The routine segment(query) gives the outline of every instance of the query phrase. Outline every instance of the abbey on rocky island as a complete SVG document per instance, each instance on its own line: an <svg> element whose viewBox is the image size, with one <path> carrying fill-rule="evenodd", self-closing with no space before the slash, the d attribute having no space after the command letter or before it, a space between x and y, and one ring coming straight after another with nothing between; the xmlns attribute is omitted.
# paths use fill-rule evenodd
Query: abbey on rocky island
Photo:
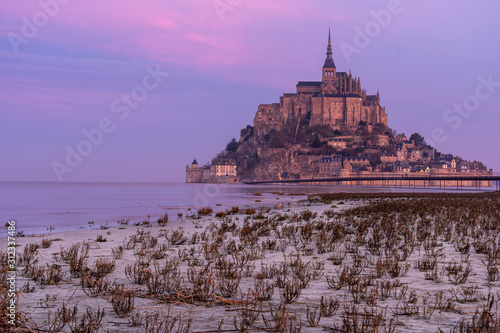
<svg viewBox="0 0 500 333"><path fill-rule="evenodd" d="M327 56L322 69L322 81L298 82L296 93L286 93L281 97L279 103L259 105L254 120L255 135L258 139L273 130L279 131L283 126L304 123L310 126L319 125L327 125L344 133L354 133L361 121L373 125L381 123L387 126L387 116L385 108L381 106L379 92L375 95L367 95L361 84L360 77L353 77L351 73L337 72L332 53L331 35L329 30Z"/></svg>
<svg viewBox="0 0 500 333"><path fill-rule="evenodd" d="M425 138L417 132L408 137L404 133L399 134L388 126L388 118L385 108L381 105L379 91L374 95L367 95L361 84L361 80L350 73L337 71L332 55L331 34L329 30L326 60L322 68L322 81L298 82L296 93L285 93L280 99L279 103L259 105L254 118L254 126L249 125L241 130L239 140L233 138L213 160L199 168L196 160L186 168L186 183L228 183L283 180L302 180L359 177L406 177L412 173L432 176L453 175L464 172L469 177L493 174L483 163L476 161L471 162L453 154L443 154L425 142ZM460 186L456 180L413 181L413 186ZM491 180L468 180L459 182L461 187L492 187ZM397 184L397 180L382 180L371 185L385 186ZM369 181L362 181L346 183L352 185L367 185Z"/></svg>

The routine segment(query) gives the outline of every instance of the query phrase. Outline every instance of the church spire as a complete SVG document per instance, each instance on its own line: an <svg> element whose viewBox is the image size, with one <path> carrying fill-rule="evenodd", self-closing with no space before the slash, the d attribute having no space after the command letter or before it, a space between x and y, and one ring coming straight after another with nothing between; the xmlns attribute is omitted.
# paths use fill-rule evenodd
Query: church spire
<svg viewBox="0 0 500 333"><path fill-rule="evenodd" d="M329 32L328 41L327 50L327 54L331 56L332 54L331 36L331 27L329 23Z"/></svg>
<svg viewBox="0 0 500 333"><path fill-rule="evenodd" d="M323 68L335 68L335 65L332 56L332 51L331 36L330 23L329 25L329 32L327 50L327 57L324 64Z"/></svg>

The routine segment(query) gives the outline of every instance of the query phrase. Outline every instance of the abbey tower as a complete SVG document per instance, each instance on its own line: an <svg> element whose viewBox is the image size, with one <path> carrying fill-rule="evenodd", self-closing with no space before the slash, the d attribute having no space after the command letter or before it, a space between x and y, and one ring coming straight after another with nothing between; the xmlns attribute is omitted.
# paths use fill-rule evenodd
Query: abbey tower
<svg viewBox="0 0 500 333"><path fill-rule="evenodd" d="M344 133L353 133L357 128L359 123L363 121L370 125L381 123L387 126L387 115L384 108L380 105L380 97L378 92L374 95L367 95L361 84L360 77L353 77L351 73L337 72L332 53L331 35L329 30L327 54L322 70L322 81L298 82L296 93L286 93L281 97L279 103L259 105L254 120L254 126L256 137L262 137L273 129L278 131L286 125L297 126L304 123L310 126L321 125L327 125Z"/></svg>

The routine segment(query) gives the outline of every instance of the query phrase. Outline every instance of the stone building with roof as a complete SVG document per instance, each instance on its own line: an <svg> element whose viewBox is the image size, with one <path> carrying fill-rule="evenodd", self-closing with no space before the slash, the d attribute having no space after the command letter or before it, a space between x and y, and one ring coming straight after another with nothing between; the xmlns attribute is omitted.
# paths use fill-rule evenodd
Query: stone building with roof
<svg viewBox="0 0 500 333"><path fill-rule="evenodd" d="M325 155L327 156L322 156L322 157L319 161L319 175L323 177L330 177L336 175L338 175L340 170L342 167L342 156L340 155Z"/></svg>
<svg viewBox="0 0 500 333"><path fill-rule="evenodd" d="M212 164L199 167L195 158L190 166L186 164L186 183L230 183L239 182L239 178L237 175L237 165L235 161L231 159L215 159Z"/></svg>
<svg viewBox="0 0 500 333"><path fill-rule="evenodd" d="M216 177L227 176L237 176L237 166L235 161L231 159L217 159L214 164L215 166L215 175Z"/></svg>

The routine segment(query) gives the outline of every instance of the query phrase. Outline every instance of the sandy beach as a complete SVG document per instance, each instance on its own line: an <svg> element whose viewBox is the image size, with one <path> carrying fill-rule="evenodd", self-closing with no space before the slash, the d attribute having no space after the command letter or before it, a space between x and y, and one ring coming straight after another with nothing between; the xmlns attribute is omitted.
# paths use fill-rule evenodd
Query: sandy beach
<svg viewBox="0 0 500 333"><path fill-rule="evenodd" d="M17 266L16 287L18 294L16 331L40 332L228 332L232 331L273 332L436 332L461 332L459 328L483 327L483 332L498 332L500 284L497 265L500 258L498 242L500 201L498 194L376 194L295 195L279 201L275 195L255 196L255 207L208 207L192 210L189 215L155 218L91 227L95 230L82 230L16 238ZM7 234L0 241L1 249L7 249ZM8 317L4 317L3 326L8 329Z"/></svg>

